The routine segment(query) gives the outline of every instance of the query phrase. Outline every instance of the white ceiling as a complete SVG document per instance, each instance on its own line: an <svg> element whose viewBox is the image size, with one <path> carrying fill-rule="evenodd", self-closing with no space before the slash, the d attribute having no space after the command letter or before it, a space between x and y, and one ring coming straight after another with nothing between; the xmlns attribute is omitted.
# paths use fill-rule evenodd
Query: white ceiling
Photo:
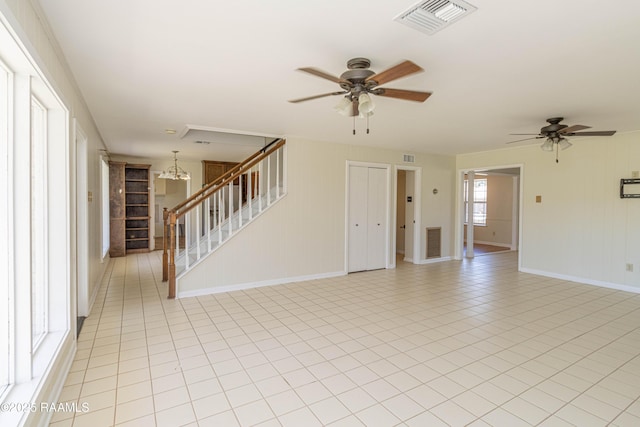
<svg viewBox="0 0 640 427"><path fill-rule="evenodd" d="M640 2L631 0L607 2L587 0L469 0L478 10L431 37L392 20L416 1L412 0L275 0L271 1L167 0L38 0L42 7L110 152L158 158L171 157L171 150L181 150L180 158L211 158L218 145L198 144L179 138L186 126L236 130L242 133L293 136L316 140L394 148L407 152L463 153L505 147L505 142L520 138L508 133L537 133L548 117L565 116L564 124L587 124L595 130L631 131L640 129ZM426 71L389 83L387 87L434 92L424 104L375 96L376 109L367 136L363 119L356 120L357 135L352 135L353 120L332 111L340 96L293 104L286 100L339 90L337 84L295 70L300 67L316 67L336 76L346 70L346 61L354 57L369 57L372 69L379 72L409 58ZM166 128L176 129L176 135L166 135Z"/></svg>

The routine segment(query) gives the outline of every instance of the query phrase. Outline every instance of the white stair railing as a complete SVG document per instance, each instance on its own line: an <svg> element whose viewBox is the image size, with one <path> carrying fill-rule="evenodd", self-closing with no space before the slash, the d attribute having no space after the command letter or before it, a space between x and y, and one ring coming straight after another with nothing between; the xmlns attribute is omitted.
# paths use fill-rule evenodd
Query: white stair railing
<svg viewBox="0 0 640 427"><path fill-rule="evenodd" d="M274 141L198 192L171 210L164 210L165 226L163 253L163 280L169 281L169 298L175 298L175 278L187 271L210 254L286 194L286 147L284 139Z"/></svg>

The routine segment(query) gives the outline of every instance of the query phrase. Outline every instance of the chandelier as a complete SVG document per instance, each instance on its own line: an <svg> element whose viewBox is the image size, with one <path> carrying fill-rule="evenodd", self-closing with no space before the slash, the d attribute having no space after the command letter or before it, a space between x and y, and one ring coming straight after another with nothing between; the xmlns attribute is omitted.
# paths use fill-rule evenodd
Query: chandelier
<svg viewBox="0 0 640 427"><path fill-rule="evenodd" d="M164 179L181 180L188 180L191 178L188 172L184 171L181 167L178 166L177 161L177 153L180 151L173 150L174 156L174 165L170 167L159 175L158 178Z"/></svg>

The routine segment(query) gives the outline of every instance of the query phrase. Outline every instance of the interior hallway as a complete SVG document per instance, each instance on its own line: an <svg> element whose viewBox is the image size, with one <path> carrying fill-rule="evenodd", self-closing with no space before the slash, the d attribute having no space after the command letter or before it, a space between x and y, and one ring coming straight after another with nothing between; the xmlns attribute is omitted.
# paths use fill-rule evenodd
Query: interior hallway
<svg viewBox="0 0 640 427"><path fill-rule="evenodd" d="M317 426L324 425L361 426L456 426L596 425L639 426L640 418L640 295L521 273L516 271L517 251L420 266L400 262L397 269L352 274L343 277L178 300L166 300L166 285L161 282L160 251L112 260L91 316L87 318L79 338L79 348L60 401L88 402L91 410L87 414L56 413L53 426L157 425L162 426Z"/></svg>

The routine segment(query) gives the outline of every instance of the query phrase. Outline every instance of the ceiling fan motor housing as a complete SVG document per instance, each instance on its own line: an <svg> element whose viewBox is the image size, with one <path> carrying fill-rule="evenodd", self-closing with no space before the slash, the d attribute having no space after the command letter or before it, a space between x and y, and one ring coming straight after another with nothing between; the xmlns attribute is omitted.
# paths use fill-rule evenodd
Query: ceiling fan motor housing
<svg viewBox="0 0 640 427"><path fill-rule="evenodd" d="M569 127L567 125L559 123L565 118L561 117L554 118L550 118L546 120L550 125L541 128L540 135L552 135L556 134L563 129Z"/></svg>
<svg viewBox="0 0 640 427"><path fill-rule="evenodd" d="M347 62L347 66L348 70L341 74L340 79L344 81L340 83L341 88L351 92L351 95L357 97L360 93L368 91L377 85L377 83L373 81L365 82L368 77L375 75L375 72L369 69L370 64L370 60L366 58L353 58Z"/></svg>

